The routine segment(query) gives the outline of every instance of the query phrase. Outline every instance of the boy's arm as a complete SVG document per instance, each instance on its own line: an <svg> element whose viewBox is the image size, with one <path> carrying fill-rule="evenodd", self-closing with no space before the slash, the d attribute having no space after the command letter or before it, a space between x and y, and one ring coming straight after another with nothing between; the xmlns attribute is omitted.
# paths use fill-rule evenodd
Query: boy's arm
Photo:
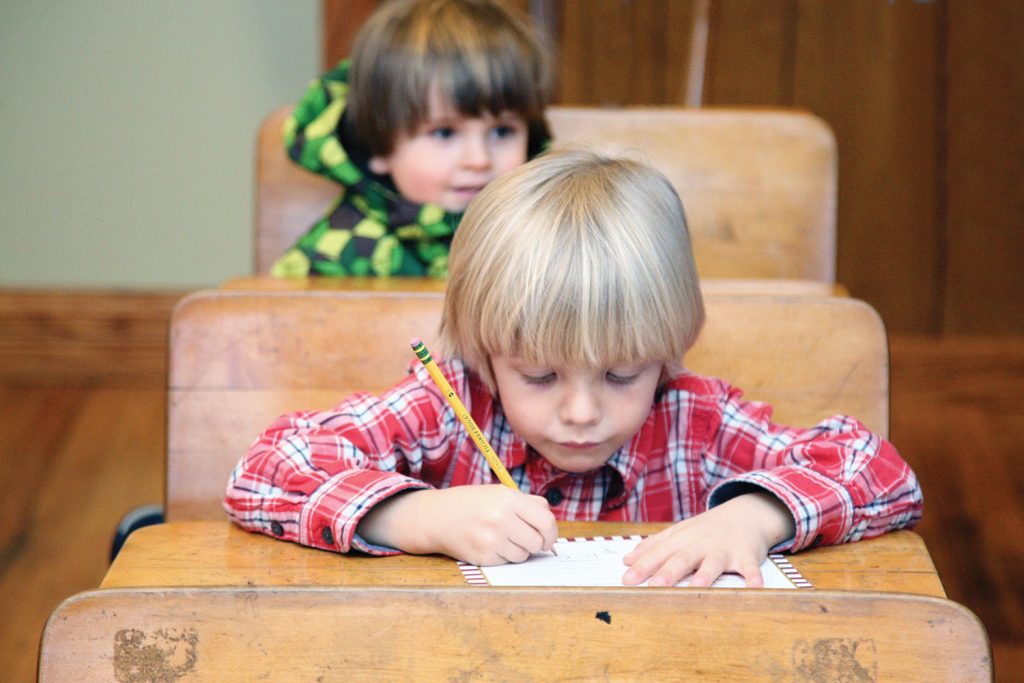
<svg viewBox="0 0 1024 683"><path fill-rule="evenodd" d="M490 471L468 438L456 439L450 436L458 431L452 411L442 409L443 399L423 365L415 362L415 374L378 399L366 394L355 395L330 411L298 413L281 417L256 441L231 475L224 506L235 523L249 530L324 549L346 552L353 548L373 554L440 553L481 565L523 561L533 552L551 548L557 537L556 521L544 497L523 494L502 485L446 487L452 478L465 484L490 482ZM457 371L450 379L467 398L474 394L468 383L459 384Z"/></svg>
<svg viewBox="0 0 1024 683"><path fill-rule="evenodd" d="M706 467L712 488L708 501L709 509L743 494L760 491L772 494L791 512L795 524L793 537L775 545L773 549L795 551L808 547L841 543L876 536L893 529L913 526L921 516L922 496L916 476L891 443L874 434L853 417L834 416L809 429L790 428L771 423L771 409L763 404L741 401L739 392L729 388L721 402L717 421L713 426Z"/></svg>
<svg viewBox="0 0 1024 683"><path fill-rule="evenodd" d="M431 473L446 472L445 459L452 458L450 432L438 411L439 401L412 375L380 398L364 394L354 395L330 411L297 413L280 417L255 442L233 471L227 489L224 506L232 520L245 529L319 548L345 552L353 548L380 555L398 552L392 548L373 546L357 536L355 530L362 517L378 503L409 489L424 489L440 483Z"/></svg>
<svg viewBox="0 0 1024 683"><path fill-rule="evenodd" d="M762 586L759 565L770 550L797 550L822 543L833 544L878 535L890 529L911 525L921 516L921 493L915 476L890 443L871 433L857 420L836 416L806 431L772 424L770 407L741 401L740 394L723 383L708 382L709 391L701 397L689 418L695 441L702 444L701 468L711 489L706 510L644 540L626 558L625 584L635 584L649 579L653 585L671 585L693 571L691 585L709 586L724 571L741 573L748 586ZM703 400L718 393L717 400Z"/></svg>
<svg viewBox="0 0 1024 683"><path fill-rule="evenodd" d="M494 484L483 486L458 486L453 488L412 491L394 496L378 505L362 519L357 534L374 544L398 548L406 552L417 554L439 553L481 566L525 561L533 553L550 549L557 539L557 523L545 498L521 493L503 485Z"/></svg>

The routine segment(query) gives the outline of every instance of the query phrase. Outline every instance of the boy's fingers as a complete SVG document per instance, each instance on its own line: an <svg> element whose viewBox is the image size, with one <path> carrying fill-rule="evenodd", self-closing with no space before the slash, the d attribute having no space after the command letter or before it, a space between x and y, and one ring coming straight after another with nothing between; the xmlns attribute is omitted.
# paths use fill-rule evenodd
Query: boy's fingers
<svg viewBox="0 0 1024 683"><path fill-rule="evenodd" d="M530 557L530 551L510 541L499 553L502 559L509 563L522 563Z"/></svg>
<svg viewBox="0 0 1024 683"><path fill-rule="evenodd" d="M642 539L636 546L623 557L624 564L629 565L633 565L643 558L658 558L658 564L665 560L675 546L674 544L666 543L667 538L663 536L664 532Z"/></svg>
<svg viewBox="0 0 1024 683"><path fill-rule="evenodd" d="M492 564L520 563L528 559L531 554L529 550L510 538L507 538L498 542L494 545L485 553L493 558Z"/></svg>
<svg viewBox="0 0 1024 683"><path fill-rule="evenodd" d="M542 534L535 528L524 522L518 525L509 535L509 540L529 553L537 552L543 549L546 542Z"/></svg>
<svg viewBox="0 0 1024 683"><path fill-rule="evenodd" d="M635 547L626 554L623 558L623 563L628 566L634 565L638 558L643 557L649 550L652 546L650 544L646 544L646 541L651 539L646 539L642 541Z"/></svg>
<svg viewBox="0 0 1024 683"><path fill-rule="evenodd" d="M648 552L637 556L623 577L623 584L628 585L635 585L648 581L650 585L664 586L673 585L683 576L690 572L695 567L699 560L688 553L681 551L668 555L663 548L655 548Z"/></svg>
<svg viewBox="0 0 1024 683"><path fill-rule="evenodd" d="M548 549L554 544L558 536L557 520L550 509L547 501L543 497L535 496L528 496L532 504L525 506L517 511L518 516L528 525L537 531L543 539L543 548Z"/></svg>
<svg viewBox="0 0 1024 683"><path fill-rule="evenodd" d="M625 564L629 565L633 564L638 557L651 552L658 552L655 550L671 539L671 532L675 531L677 527L672 527L656 534L643 539L630 551L623 558Z"/></svg>
<svg viewBox="0 0 1024 683"><path fill-rule="evenodd" d="M764 584L764 580L758 563L753 561L743 563L739 572L744 579L746 586L750 588L761 588Z"/></svg>
<svg viewBox="0 0 1024 683"><path fill-rule="evenodd" d="M691 578L688 585L691 587L710 587L722 574L726 568L723 559L717 555L708 555Z"/></svg>

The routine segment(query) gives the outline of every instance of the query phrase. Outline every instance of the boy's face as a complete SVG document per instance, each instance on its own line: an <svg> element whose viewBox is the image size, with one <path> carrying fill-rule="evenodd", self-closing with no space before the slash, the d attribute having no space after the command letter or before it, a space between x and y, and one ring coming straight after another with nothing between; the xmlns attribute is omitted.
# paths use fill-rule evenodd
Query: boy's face
<svg viewBox="0 0 1024 683"><path fill-rule="evenodd" d="M595 369L540 367L510 356L491 356L491 367L503 408L513 430L555 467L568 472L584 472L603 466L617 450L637 433L650 414L663 367L661 363L646 363L629 366Z"/></svg>
<svg viewBox="0 0 1024 683"><path fill-rule="evenodd" d="M411 133L400 132L392 152L386 156L375 156L370 161L370 169L377 174L390 174L399 192L411 202L436 204L451 212L462 212L485 185L506 172L525 163L527 154L528 128L522 117L512 112L504 112L496 117L485 111L476 117L466 117L459 113L432 87L430 97L428 119Z"/></svg>

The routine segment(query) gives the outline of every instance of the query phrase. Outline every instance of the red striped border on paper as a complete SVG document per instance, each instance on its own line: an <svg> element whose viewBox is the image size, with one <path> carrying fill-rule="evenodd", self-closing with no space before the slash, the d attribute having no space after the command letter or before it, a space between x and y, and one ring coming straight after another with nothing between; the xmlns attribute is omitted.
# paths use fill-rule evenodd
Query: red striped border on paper
<svg viewBox="0 0 1024 683"><path fill-rule="evenodd" d="M780 553L770 553L768 557L779 569L787 579L791 581L797 589L813 589L813 585L793 566L786 556Z"/></svg>

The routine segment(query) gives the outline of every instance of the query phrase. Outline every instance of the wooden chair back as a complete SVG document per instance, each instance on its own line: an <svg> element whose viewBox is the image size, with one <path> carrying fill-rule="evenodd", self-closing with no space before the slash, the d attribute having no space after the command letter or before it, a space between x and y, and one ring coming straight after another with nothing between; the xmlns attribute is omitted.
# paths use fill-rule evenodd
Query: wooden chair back
<svg viewBox="0 0 1024 683"><path fill-rule="evenodd" d="M414 359L407 340L420 336L437 355L441 352L435 342L443 295L439 292L308 291L253 292L217 290L187 296L173 311L171 325L168 412L167 518L171 521L224 518L221 503L230 471L259 433L282 413L303 409L326 409L354 391L380 392L398 381ZM707 294L707 326L685 362L694 371L727 379L753 399L770 402L780 423L807 427L834 413L854 414L883 436L888 431L888 362L886 334L877 313L865 303L846 298Z"/></svg>
<svg viewBox="0 0 1024 683"><path fill-rule="evenodd" d="M655 107L598 108L557 106L549 108L548 115L555 143L581 144L639 156L662 170L677 189L684 203L699 271L703 278L775 278L834 282L837 180L836 140L825 121L798 110L766 109ZM257 154L256 220L256 273L267 273L275 260L320 218L339 193L336 185L295 165L284 153L281 130L291 106L272 111L261 126Z"/></svg>
<svg viewBox="0 0 1024 683"><path fill-rule="evenodd" d="M343 587L106 589L82 593L66 600L51 616L42 636L39 682L73 681L311 681L323 678L353 680L590 680L853 681L990 681L992 673L989 641L977 616L950 600L905 594L815 591L699 589L590 589L369 587Z"/></svg>

